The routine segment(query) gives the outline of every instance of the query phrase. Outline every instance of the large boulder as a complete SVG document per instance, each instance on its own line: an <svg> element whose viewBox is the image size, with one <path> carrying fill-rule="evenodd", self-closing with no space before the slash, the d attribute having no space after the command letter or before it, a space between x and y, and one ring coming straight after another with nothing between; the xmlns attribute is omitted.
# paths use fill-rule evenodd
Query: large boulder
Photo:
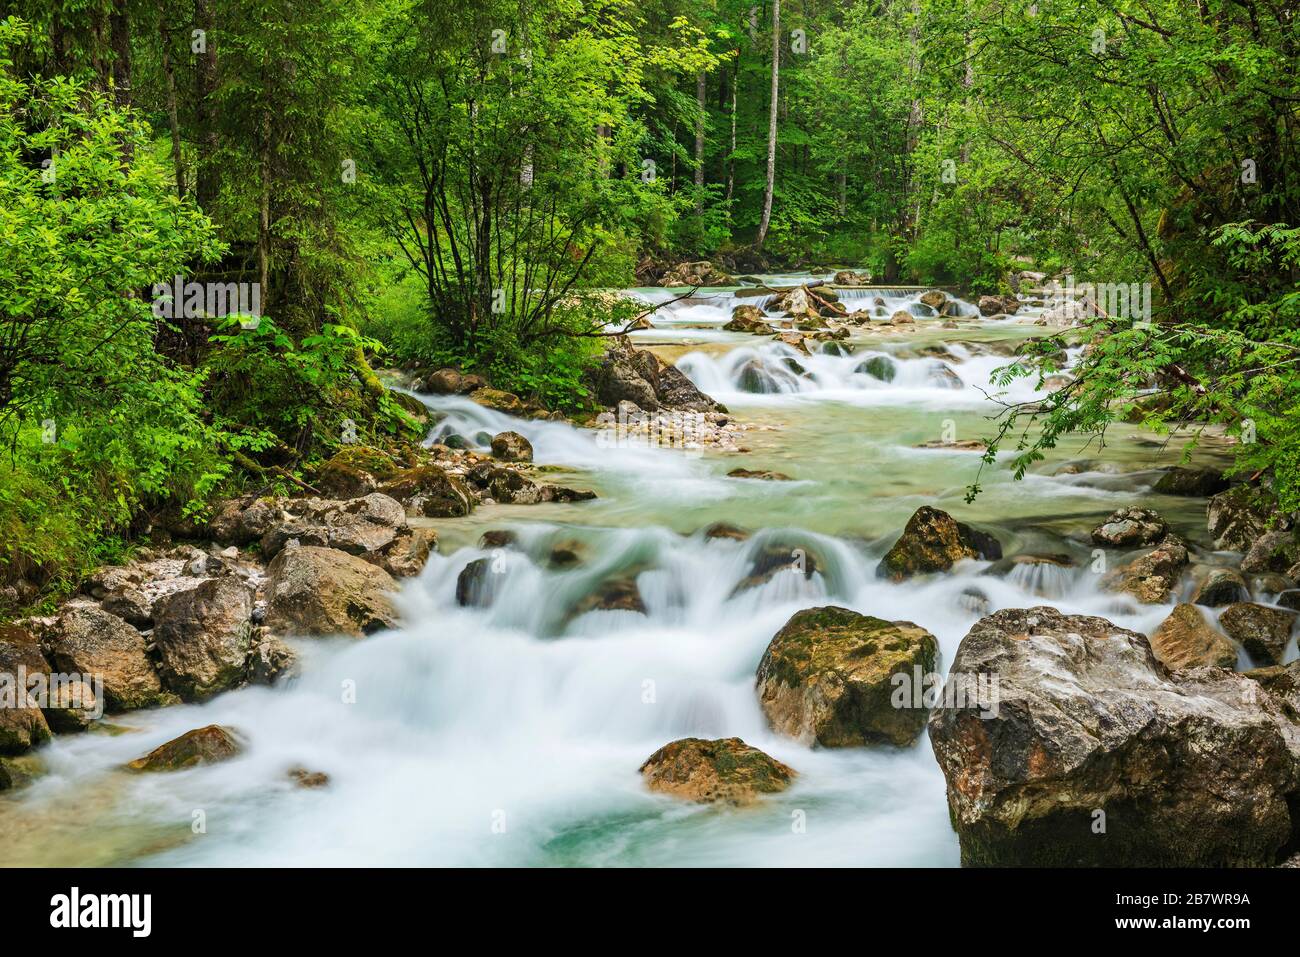
<svg viewBox="0 0 1300 957"><path fill-rule="evenodd" d="M244 546L261 539L270 529L283 522L286 516L280 503L275 499L246 497L228 500L217 505L208 523L208 530L214 540L224 545Z"/></svg>
<svg viewBox="0 0 1300 957"><path fill-rule="evenodd" d="M234 734L228 729L215 724L189 731L177 738L164 743L143 757L130 761L127 766L130 770L148 772L173 771L227 760L238 755L243 750Z"/></svg>
<svg viewBox="0 0 1300 957"><path fill-rule="evenodd" d="M218 692L235 687L244 681L252 634L253 593L249 587L232 576L205 580L196 587L166 596L157 602L154 638L159 660L159 669L166 686L187 701L201 701Z"/></svg>
<svg viewBox="0 0 1300 957"><path fill-rule="evenodd" d="M980 296L977 304L980 314L985 317L1014 314L1019 309L1021 304L1016 296L986 296Z"/></svg>
<svg viewBox="0 0 1300 957"><path fill-rule="evenodd" d="M465 374L456 369L447 367L433 372L424 378L422 391L440 395L468 395L480 389L486 388L489 384L483 377L471 374Z"/></svg>
<svg viewBox="0 0 1300 957"><path fill-rule="evenodd" d="M775 730L810 744L828 747L847 747L880 744L906 746L916 739L925 727L926 711L922 701L910 700L902 706L895 702L894 689L912 686L916 669L924 676L936 671L938 647L935 637L912 622L891 622L867 616L842 607L831 606L798 611L770 641L757 670L757 690L764 713Z"/></svg>
<svg viewBox="0 0 1300 957"><path fill-rule="evenodd" d="M1231 669L1236 664L1237 652L1231 641L1209 623L1195 604L1183 603L1176 606L1173 611L1150 636L1150 644L1157 659L1166 667L1172 670L1194 667L1211 666Z"/></svg>
<svg viewBox="0 0 1300 957"><path fill-rule="evenodd" d="M166 691L149 657L143 635L123 620L94 606L70 605L60 614L43 644L44 654L55 670L64 673L76 673L96 679L102 678L105 703L110 710L123 711L171 704L177 699Z"/></svg>
<svg viewBox="0 0 1300 957"><path fill-rule="evenodd" d="M380 551L364 556L366 560L382 568L395 578L414 577L422 571L430 554L437 549L437 535L435 529L423 527L408 527L401 530L393 542Z"/></svg>
<svg viewBox="0 0 1300 957"><path fill-rule="evenodd" d="M1240 565L1242 571L1248 573L1287 573L1300 562L1300 533L1293 531L1272 531L1261 536L1250 546Z"/></svg>
<svg viewBox="0 0 1300 957"><path fill-rule="evenodd" d="M1266 665L1280 665L1297 617L1295 612L1249 602L1239 602L1226 607L1220 614L1219 623L1228 636L1240 643L1252 658Z"/></svg>
<svg viewBox="0 0 1300 957"><path fill-rule="evenodd" d="M714 400L695 386L686 375L674 366L663 364L659 371L659 383L657 395L663 408L676 411L707 412L727 412L726 407Z"/></svg>
<svg viewBox="0 0 1300 957"><path fill-rule="evenodd" d="M733 310L730 321L723 326L723 330L753 334L770 334L772 330L770 325L766 322L765 315L762 310L755 306L747 304L737 305Z"/></svg>
<svg viewBox="0 0 1300 957"><path fill-rule="evenodd" d="M379 551L389 545L407 525L406 513L402 505L394 498L383 493L373 492L365 496L347 501L326 510L321 516L328 529L328 545L355 555L363 555Z"/></svg>
<svg viewBox="0 0 1300 957"><path fill-rule="evenodd" d="M1226 489L1228 484L1222 472L1213 469L1191 468L1174 466L1165 470L1153 487L1154 492L1176 496L1209 497Z"/></svg>
<svg viewBox="0 0 1300 957"><path fill-rule="evenodd" d="M629 401L643 411L652 412L662 409L705 412L710 411L724 412L725 408L703 393L682 373L674 367L663 363L650 351L634 349L623 337L615 338L601 361L589 374L590 387L598 402L609 407L617 407L620 402Z"/></svg>
<svg viewBox="0 0 1300 957"><path fill-rule="evenodd" d="M0 625L0 754L7 755L21 754L51 739L51 730L40 706L41 701L28 695L33 686L29 679L38 675L48 675L49 669L37 642L25 629L10 625Z"/></svg>
<svg viewBox="0 0 1300 957"><path fill-rule="evenodd" d="M1111 591L1128 593L1140 602L1150 604L1161 604L1168 601L1170 594L1177 585L1189 561L1188 551L1180 542L1166 541L1151 552L1113 570L1104 576L1101 583L1102 587Z"/></svg>
<svg viewBox="0 0 1300 957"><path fill-rule="evenodd" d="M1168 532L1168 525L1154 510L1137 507L1128 507L1114 512L1091 532L1092 541L1098 545L1121 548L1131 548L1155 544L1163 540Z"/></svg>
<svg viewBox="0 0 1300 957"><path fill-rule="evenodd" d="M649 790L700 803L720 803L743 805L755 802L763 795L785 790L796 775L792 769L738 738L711 740L687 738L669 743L652 754L639 768Z"/></svg>
<svg viewBox="0 0 1300 957"><path fill-rule="evenodd" d="M460 478L449 474L438 466L425 465L399 471L388 481L381 486L380 491L401 503L409 515L440 518L457 517L468 515L478 500Z"/></svg>
<svg viewBox="0 0 1300 957"><path fill-rule="evenodd" d="M267 603L266 624L274 633L298 635L347 635L359 637L396 624L397 615L391 596L397 589L396 581L381 568L340 550L311 546L299 546L282 549L268 568L265 590Z"/></svg>
<svg viewBox="0 0 1300 957"><path fill-rule="evenodd" d="M1051 607L1001 610L977 622L960 644L949 675L987 675L996 683L998 706L994 711L947 700L929 718L931 746L947 781L950 816L960 840L962 864L969 866L1267 866L1294 835L1288 804L1300 786L1300 729L1269 694L1248 678L1214 667L1169 673L1157 662L1145 637L1098 617L1065 615Z"/></svg>
<svg viewBox="0 0 1300 957"><path fill-rule="evenodd" d="M381 450L361 445L347 445L318 469L315 482L316 487L326 495L342 498L353 498L363 496L374 491L397 471L398 467L391 456Z"/></svg>
<svg viewBox="0 0 1300 957"><path fill-rule="evenodd" d="M519 416L524 414L527 407L523 400L515 394L501 390L484 387L470 393L469 398L479 405L510 415Z"/></svg>
<svg viewBox="0 0 1300 957"><path fill-rule="evenodd" d="M1001 545L994 537L955 520L947 512L923 505L910 518L902 534L882 560L877 569L878 576L901 581L914 575L948 570L959 560L970 558L996 560L1002 557Z"/></svg>
<svg viewBox="0 0 1300 957"><path fill-rule="evenodd" d="M1271 521L1276 526L1275 531L1290 526L1283 515L1274 521L1275 503L1265 491L1245 485L1239 485L1213 496L1207 505L1207 526L1216 548L1221 550L1246 551L1269 530Z"/></svg>

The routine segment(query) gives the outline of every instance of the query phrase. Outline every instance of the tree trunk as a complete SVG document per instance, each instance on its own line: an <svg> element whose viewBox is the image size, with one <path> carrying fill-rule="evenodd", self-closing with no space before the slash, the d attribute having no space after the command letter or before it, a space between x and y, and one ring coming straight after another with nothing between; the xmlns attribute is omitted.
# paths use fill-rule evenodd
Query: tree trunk
<svg viewBox="0 0 1300 957"><path fill-rule="evenodd" d="M131 103L131 75L130 26L126 0L115 0L110 19L110 37L113 57L112 72L115 105L121 109L129 107Z"/></svg>
<svg viewBox="0 0 1300 957"><path fill-rule="evenodd" d="M732 201L734 189L735 171L735 154L737 139L737 119L740 49L736 48L731 86L731 115L730 148L728 163L727 182L725 199L728 204ZM730 210L727 216L730 220Z"/></svg>
<svg viewBox="0 0 1300 957"><path fill-rule="evenodd" d="M172 156L174 165L177 193L180 198L184 198L186 191L186 182L179 124L174 71L170 56L170 33L165 24L160 22L161 50L162 64L166 85L166 104L172 144Z"/></svg>
<svg viewBox="0 0 1300 957"><path fill-rule="evenodd" d="M697 74L696 83L696 93L698 114L696 118L694 152L695 167L694 176L694 183L696 191L696 213L702 215L704 204L704 194L705 172L704 168L705 150L705 121L707 114L707 97L706 74L702 71Z"/></svg>
<svg viewBox="0 0 1300 957"><path fill-rule="evenodd" d="M197 164L196 181L196 196L199 206L206 212L211 212L218 194L219 180L215 157L218 147L215 96L217 77L217 60L212 16L207 0L195 0L194 24L206 34L203 52L198 53L197 84L197 105L196 109L200 148Z"/></svg>
<svg viewBox="0 0 1300 957"><path fill-rule="evenodd" d="M771 100L770 104L766 178L762 216L755 246L761 251L765 243L770 223L775 174L776 146L779 93L779 69L781 36L780 31L780 0L773 0L772 27L773 34L771 80Z"/></svg>

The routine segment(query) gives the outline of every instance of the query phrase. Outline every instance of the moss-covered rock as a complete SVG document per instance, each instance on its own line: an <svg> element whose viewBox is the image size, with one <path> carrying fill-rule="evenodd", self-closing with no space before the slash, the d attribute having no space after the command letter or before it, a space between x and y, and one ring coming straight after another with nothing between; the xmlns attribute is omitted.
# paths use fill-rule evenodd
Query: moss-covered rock
<svg viewBox="0 0 1300 957"><path fill-rule="evenodd" d="M649 790L700 803L722 803L741 805L753 803L763 795L785 790L797 774L792 769L738 738L710 740L687 738L669 743L650 756L639 769Z"/></svg>
<svg viewBox="0 0 1300 957"><path fill-rule="evenodd" d="M517 432L507 431L498 434L493 437L491 443L491 449L494 457L503 461L512 462L531 462L533 458L533 447L527 438Z"/></svg>
<svg viewBox="0 0 1300 957"><path fill-rule="evenodd" d="M1106 574L1100 585L1107 590L1130 594L1140 602L1150 604L1162 604L1169 600L1170 594L1177 585L1189 561L1188 549L1180 543L1167 541L1152 551Z"/></svg>
<svg viewBox="0 0 1300 957"><path fill-rule="evenodd" d="M924 505L917 510L909 520L902 534L882 560L877 569L877 575L899 582L914 575L948 570L959 560L973 558L996 560L1002 557L1001 545L994 537L955 520L947 512Z"/></svg>
<svg viewBox="0 0 1300 957"><path fill-rule="evenodd" d="M1291 611L1248 602L1239 602L1226 607L1220 615L1220 625L1228 636L1239 642L1255 660L1265 665L1280 665L1298 615Z"/></svg>
<svg viewBox="0 0 1300 957"><path fill-rule="evenodd" d="M317 470L315 485L325 494L341 498L353 498L363 496L374 491L398 471L398 464L384 451L366 446L350 445L343 448Z"/></svg>
<svg viewBox="0 0 1300 957"><path fill-rule="evenodd" d="M892 698L899 673L910 683L918 666L925 675L937 670L938 644L933 635L911 622L889 622L833 605L799 611L773 638L760 661L756 678L761 706L775 731L827 747L845 747L887 743L904 747L918 737L925 725L927 711L922 707L895 707Z"/></svg>
<svg viewBox="0 0 1300 957"><path fill-rule="evenodd" d="M229 729L215 724L193 730L165 743L144 756L130 762L127 767L134 771L155 772L180 770L198 765L220 762L234 757L242 751L242 747Z"/></svg>
<svg viewBox="0 0 1300 957"><path fill-rule="evenodd" d="M435 517L457 517L468 515L477 502L477 498L460 478L449 474L436 465L424 465L398 471L380 487L380 491L402 503L407 513L414 516Z"/></svg>
<svg viewBox="0 0 1300 957"><path fill-rule="evenodd" d="M525 403L515 394L501 390L483 387L470 393L469 398L479 405L512 415L522 415L525 410Z"/></svg>
<svg viewBox="0 0 1300 957"><path fill-rule="evenodd" d="M1209 497L1226 489L1228 484L1222 472L1212 469L1191 468L1177 466L1166 469L1152 489L1158 493L1177 496L1200 497Z"/></svg>

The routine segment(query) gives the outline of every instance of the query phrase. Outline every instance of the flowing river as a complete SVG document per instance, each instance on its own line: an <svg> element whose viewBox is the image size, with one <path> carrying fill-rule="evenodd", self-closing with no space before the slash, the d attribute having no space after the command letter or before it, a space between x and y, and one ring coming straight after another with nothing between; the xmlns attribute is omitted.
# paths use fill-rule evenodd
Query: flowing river
<svg viewBox="0 0 1300 957"><path fill-rule="evenodd" d="M1183 537L1205 546L1204 501L1151 494L1158 467L1179 464L1181 445L1123 425L1111 429L1104 450L1071 440L1017 483L1004 467L984 468L984 493L968 506L962 499L980 464L977 452L914 448L927 440L976 439L992 433L989 375L1035 327L1032 307L1010 320L982 320L968 304L952 330L903 289L887 294L887 310L912 309L916 326L884 337L859 328L843 353L803 356L768 339L720 330L738 301L730 290L708 290L662 309L633 340L660 352L747 425L745 454L631 446L559 423L517 420L457 398L423 397L444 419L435 430L473 437L513 428L530 439L549 480L595 489L601 497L585 503L479 507L469 518L436 521L441 550L400 595L405 627L361 640L300 640L301 676L283 687L243 689L207 702L111 718L115 732L61 737L41 751L48 772L28 788L0 797L7 865L957 865L958 845L948 821L944 783L925 736L909 749L811 750L768 731L754 691L754 670L770 638L799 608L834 603L882 618L912 620L937 635L944 669L970 625L993 609L1046 603L1149 633L1170 610L1100 591L1087 532L1113 509L1132 504L1155 507ZM668 741L687 736L740 737L800 772L791 789L742 809L687 805L646 791L636 770L646 757ZM998 536L1006 554L1071 555L1074 565L967 562L945 575L896 585L875 578L876 563L919 505L937 506ZM120 766L174 736L214 722L242 733L248 750L233 761L172 774L134 776ZM602 582L634 574L647 611L600 610L574 616L574 606ZM760 551L773 546L816 556L813 575L779 574L758 587L740 588ZM479 557L497 562L486 607L458 607L456 577ZM292 765L326 772L328 787L304 791L285 778ZM483 531L515 529L518 547L501 552L477 546ZM705 537L704 528L724 521L754 532L747 541ZM1224 446L1211 436L1195 454L1198 464L1224 465ZM789 483L726 477L741 467L786 472ZM578 554L579 563L557 567L546 559L557 546ZM1032 399L1033 382L1020 380L1008 398ZM640 290L650 301L668 301L672 291Z"/></svg>

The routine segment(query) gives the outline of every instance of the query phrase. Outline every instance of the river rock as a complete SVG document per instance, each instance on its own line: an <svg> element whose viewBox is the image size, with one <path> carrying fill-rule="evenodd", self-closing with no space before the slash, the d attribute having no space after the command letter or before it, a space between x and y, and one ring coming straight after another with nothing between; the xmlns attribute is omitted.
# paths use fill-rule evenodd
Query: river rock
<svg viewBox="0 0 1300 957"><path fill-rule="evenodd" d="M708 526L704 531L704 537L706 541L725 539L737 541L745 541L750 537L750 533L743 529L733 524L725 522L717 522Z"/></svg>
<svg viewBox="0 0 1300 957"><path fill-rule="evenodd" d="M947 293L937 290L932 290L924 293L919 296L919 301L935 310L939 310L944 306L948 299Z"/></svg>
<svg viewBox="0 0 1300 957"><path fill-rule="evenodd" d="M912 707L896 707L892 698L902 674L910 685L916 667L925 675L936 670L938 646L934 636L911 622L889 622L840 607L828 606L800 611L774 636L761 659L756 676L760 704L771 725L777 732L826 747L848 747L886 743L898 746L910 745L925 727L926 712L919 701Z"/></svg>
<svg viewBox="0 0 1300 957"><path fill-rule="evenodd" d="M487 607L491 605L495 597L497 583L502 580L502 574L507 567L496 558L479 558L470 562L462 569L457 578L455 594L457 604L463 607Z"/></svg>
<svg viewBox="0 0 1300 957"><path fill-rule="evenodd" d="M527 438L515 431L507 431L498 434L492 438L491 449L494 457L503 461L512 462L531 462L533 458L533 448Z"/></svg>
<svg viewBox="0 0 1300 957"><path fill-rule="evenodd" d="M902 534L877 566L877 575L898 582L915 575L949 570L958 560L970 558L996 560L1002 557L1001 545L994 537L955 520L947 512L923 505L910 518Z"/></svg>
<svg viewBox="0 0 1300 957"><path fill-rule="evenodd" d="M1218 550L1246 551L1269 530L1270 520L1274 511L1274 504L1264 491L1244 485L1240 485L1213 496L1207 505L1207 524L1209 532Z"/></svg>
<svg viewBox="0 0 1300 957"><path fill-rule="evenodd" d="M1226 568L1212 568L1205 572L1200 580L1192 597L1193 603L1210 607L1221 607L1250 598L1249 590L1243 576L1236 569Z"/></svg>
<svg viewBox="0 0 1300 957"><path fill-rule="evenodd" d="M55 671L102 677L105 702L110 710L123 711L169 704L177 699L164 690L160 679L148 657L145 639L137 630L121 619L97 607L81 605L65 605L42 649Z"/></svg>
<svg viewBox="0 0 1300 957"><path fill-rule="evenodd" d="M363 496L375 491L381 483L390 478L399 468L391 456L381 450L361 445L347 445L318 469L314 485L325 495L346 499Z"/></svg>
<svg viewBox="0 0 1300 957"><path fill-rule="evenodd" d="M742 303L734 308L729 322L722 327L726 331L739 332L753 334L767 334L771 333L771 327L765 320L765 315L762 310L755 306Z"/></svg>
<svg viewBox="0 0 1300 957"><path fill-rule="evenodd" d="M242 683L251 644L253 592L235 578L207 579L189 590L174 593L158 600L154 638L159 660L159 669L166 687L188 701L200 701Z"/></svg>
<svg viewBox="0 0 1300 957"><path fill-rule="evenodd" d="M31 697L29 693L33 687L28 679L34 675L49 675L49 668L34 637L23 628L11 625L0 625L0 754L7 755L21 754L48 741L52 736L50 727L37 699Z"/></svg>
<svg viewBox="0 0 1300 957"><path fill-rule="evenodd" d="M673 365L661 365L659 372L658 396L662 406L666 409L678 411L706 413L711 412L726 413L727 408L704 393L694 385L687 376Z"/></svg>
<svg viewBox="0 0 1300 957"><path fill-rule="evenodd" d="M458 476L451 475L436 465L424 465L399 471L380 487L380 491L402 504L408 515L437 518L461 517L469 514L477 501L473 493Z"/></svg>
<svg viewBox="0 0 1300 957"><path fill-rule="evenodd" d="M310 546L284 548L267 569L266 594L266 624L274 633L311 636L340 634L359 637L396 624L397 616L391 597L397 589L396 582L384 570L357 557L335 549Z"/></svg>
<svg viewBox="0 0 1300 957"><path fill-rule="evenodd" d="M1211 666L1231 669L1236 664L1237 652L1231 642L1209 623L1193 603L1178 604L1150 637L1150 644L1157 659L1170 670L1204 666Z"/></svg>
<svg viewBox="0 0 1300 957"><path fill-rule="evenodd" d="M1246 677L1214 667L1168 673L1158 664L1145 637L1098 617L1065 615L1050 607L1002 610L977 622L960 644L949 674L988 675L997 682L997 712L946 703L935 710L928 723L932 748L947 781L950 816L959 837L964 866L1266 866L1292 836L1288 799L1300 784L1300 730L1269 695Z"/></svg>
<svg viewBox="0 0 1300 957"><path fill-rule="evenodd" d="M1153 487L1153 491L1158 493L1179 496L1200 497L1210 497L1227 488L1227 481L1221 471L1211 469L1190 468L1174 466L1165 470Z"/></svg>
<svg viewBox="0 0 1300 957"><path fill-rule="evenodd" d="M639 769L648 789L698 803L752 804L763 795L785 790L796 775L792 769L738 738L711 740L687 738L669 743L650 756Z"/></svg>
<svg viewBox="0 0 1300 957"><path fill-rule="evenodd" d="M328 546L357 556L379 551L392 543L401 529L407 528L406 511L394 497L376 492L360 498L350 500L328 509L321 516L328 529Z"/></svg>
<svg viewBox="0 0 1300 957"><path fill-rule="evenodd" d="M603 581L578 601L573 610L572 618L592 611L627 611L645 615L646 609L635 575L625 575Z"/></svg>
<svg viewBox="0 0 1300 957"><path fill-rule="evenodd" d="M487 381L481 376L463 373L456 369L448 367L437 370L424 378L424 387L421 391L441 395L469 395L477 391L488 387Z"/></svg>
<svg viewBox="0 0 1300 957"><path fill-rule="evenodd" d="M479 405L510 415L519 416L523 415L526 410L525 404L520 397L507 391L485 387L481 387L469 394L469 398Z"/></svg>
<svg viewBox="0 0 1300 957"><path fill-rule="evenodd" d="M897 363L888 356L878 355L869 358L860 363L854 368L854 372L868 375L883 382L892 382L897 374Z"/></svg>
<svg viewBox="0 0 1300 957"><path fill-rule="evenodd" d="M395 578L413 577L418 575L423 569L431 552L437 549L437 533L431 528L409 526L400 530L392 542L380 551L364 556L366 560L379 566Z"/></svg>
<svg viewBox="0 0 1300 957"><path fill-rule="evenodd" d="M792 481L791 477L783 473L769 470L751 470L743 468L736 468L727 473L727 477L757 480L776 481Z"/></svg>
<svg viewBox="0 0 1300 957"><path fill-rule="evenodd" d="M1142 603L1159 604L1166 602L1179 581L1189 559L1187 550L1182 544L1168 541L1151 552L1113 570L1103 577L1101 584L1107 590L1128 593Z"/></svg>
<svg viewBox="0 0 1300 957"><path fill-rule="evenodd" d="M1167 525L1155 510L1136 507L1128 507L1114 512L1091 532L1092 541L1096 544L1110 547L1129 548L1155 544L1163 540L1169 530Z"/></svg>
<svg viewBox="0 0 1300 957"><path fill-rule="evenodd" d="M995 317L1000 316L1004 318L1008 315L1016 313L1020 307L1021 303L1015 295L1008 296L981 296L978 301L978 308L981 315L985 317Z"/></svg>
<svg viewBox="0 0 1300 957"><path fill-rule="evenodd" d="M1300 561L1300 535L1293 531L1271 531L1260 536L1249 548L1240 565L1242 571L1248 573L1276 573L1285 574Z"/></svg>
<svg viewBox="0 0 1300 957"><path fill-rule="evenodd" d="M1220 614L1219 623L1229 637L1240 643L1252 658L1266 665L1280 664L1296 620L1296 614L1289 611L1249 602L1238 602L1227 607Z"/></svg>
<svg viewBox="0 0 1300 957"><path fill-rule="evenodd" d="M161 745L145 756L129 762L127 767L134 771L151 772L174 771L227 760L238 755L243 750L234 734L227 728L214 724L190 731Z"/></svg>

